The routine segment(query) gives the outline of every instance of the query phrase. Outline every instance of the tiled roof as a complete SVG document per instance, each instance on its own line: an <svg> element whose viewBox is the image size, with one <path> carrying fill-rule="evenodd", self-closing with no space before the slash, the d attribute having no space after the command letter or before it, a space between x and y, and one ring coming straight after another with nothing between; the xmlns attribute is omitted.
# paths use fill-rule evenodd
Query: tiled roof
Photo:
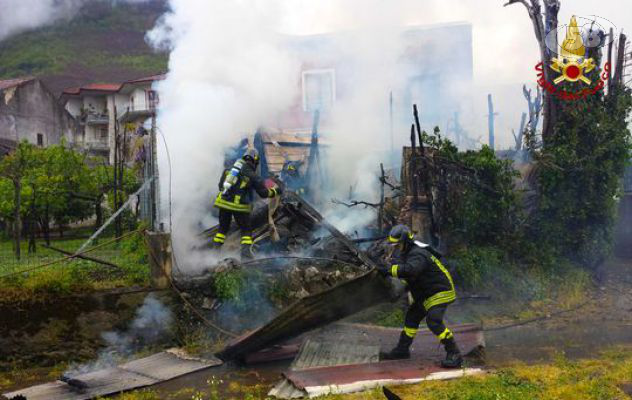
<svg viewBox="0 0 632 400"><path fill-rule="evenodd" d="M140 78L133 80L127 81L120 83L112 83L90 84L79 87L74 87L68 88L63 91L62 95L80 95L84 91L94 91L101 92L116 93L120 91L125 85L132 84L151 82L159 80L163 80L166 78L166 74L160 74Z"/></svg>
<svg viewBox="0 0 632 400"><path fill-rule="evenodd" d="M116 83L114 84L91 84L80 87L68 88L63 91L63 94L75 95L79 95L83 91L90 91L113 92L118 92L123 84Z"/></svg>
<svg viewBox="0 0 632 400"><path fill-rule="evenodd" d="M149 82L166 79L166 74L156 74L158 75L154 75L133 80L128 81L123 84L131 84L138 83Z"/></svg>
<svg viewBox="0 0 632 400"><path fill-rule="evenodd" d="M13 79L7 80L0 80L0 90L2 90L14 87L33 80L36 78L30 77L24 77L22 78Z"/></svg>

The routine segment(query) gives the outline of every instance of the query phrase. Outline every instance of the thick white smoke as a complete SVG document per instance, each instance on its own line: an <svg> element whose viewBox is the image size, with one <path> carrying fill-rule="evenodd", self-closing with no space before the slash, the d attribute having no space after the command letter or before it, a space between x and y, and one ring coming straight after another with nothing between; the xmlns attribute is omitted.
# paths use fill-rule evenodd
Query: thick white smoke
<svg viewBox="0 0 632 400"><path fill-rule="evenodd" d="M143 3L151 0L0 0L0 41L14 34L52 24L60 20L73 18L85 3L89 2L106 1L110 1L113 3Z"/></svg>
<svg viewBox="0 0 632 400"><path fill-rule="evenodd" d="M160 85L161 109L159 124L168 144L171 157L171 172L162 161L160 170L161 176L166 177L171 173L173 185L173 242L180 254L189 249L203 229L214 225L210 213L223 165L225 149L235 144L243 135L254 132L259 126L272 123L279 112L291 105L297 95L298 63L284 50L282 38L276 30L281 14L279 1L171 0L171 11L149 35L150 40L159 45L171 47L168 78Z"/></svg>
<svg viewBox="0 0 632 400"><path fill-rule="evenodd" d="M350 186L358 199L376 201L377 174L380 161L387 161L384 152L390 148L389 127L389 92L401 89L410 73L400 63L404 49L400 35L403 27L465 21L473 23L474 86L464 91L455 75L453 87L442 84L440 91L455 91L464 103L451 106L463 111L461 123L473 137L487 143L487 93L494 93L498 118L496 127L498 148L512 143L510 130L516 127L527 104L522 97L522 83L533 84L536 78L533 68L538 61L538 52L529 17L520 5L504 8L501 1L487 0L476 2L461 0L258 0L169 0L171 10L148 36L155 45L171 49L168 78L159 87L162 108L158 121L171 152L173 191L173 241L182 255L194 241L201 242L198 233L215 223L210 212L226 148L260 126L276 127L276 119L287 107L300 101L300 60L295 59L296 50L287 46L288 36L335 32L335 47L353 70L351 82L345 82L354 89L339 98L325 127L331 146L327 160L334 186L320 195L323 200L348 197ZM328 214L341 229L352 229L374 216L371 210L332 209ZM409 130L397 128L396 149L409 138ZM166 162L161 162L160 175L165 178L170 174ZM166 192L167 180L162 178L163 196ZM560 20L573 11L564 9ZM421 126L428 131L434 126ZM162 205L169 204L165 196Z"/></svg>

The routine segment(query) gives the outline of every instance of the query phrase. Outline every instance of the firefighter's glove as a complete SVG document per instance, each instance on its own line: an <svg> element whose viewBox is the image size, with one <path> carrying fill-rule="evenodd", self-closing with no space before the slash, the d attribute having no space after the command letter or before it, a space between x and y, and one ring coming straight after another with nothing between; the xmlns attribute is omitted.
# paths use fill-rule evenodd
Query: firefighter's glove
<svg viewBox="0 0 632 400"><path fill-rule="evenodd" d="M270 189L271 193L271 198L273 197L277 197L283 194L283 190L280 186L276 186Z"/></svg>

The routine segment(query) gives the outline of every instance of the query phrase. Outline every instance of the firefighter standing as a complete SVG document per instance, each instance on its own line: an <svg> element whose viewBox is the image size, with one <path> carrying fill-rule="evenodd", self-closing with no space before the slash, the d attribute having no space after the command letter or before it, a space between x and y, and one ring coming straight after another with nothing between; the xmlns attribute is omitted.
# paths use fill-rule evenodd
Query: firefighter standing
<svg viewBox="0 0 632 400"><path fill-rule="evenodd" d="M212 241L216 247L220 247L224 244L233 217L241 231L241 251L242 257L250 257L250 248L253 243L251 230L250 215L254 198L253 188L261 198L270 198L280 195L282 191L281 187L267 188L263 180L256 172L259 160L259 155L256 149L249 149L242 158L236 161L233 166L225 169L220 178L219 187L220 192L213 205L219 209L219 228Z"/></svg>
<svg viewBox="0 0 632 400"><path fill-rule="evenodd" d="M452 333L443 323L443 318L448 305L456 300L456 295L452 278L447 269L435 255L427 250L428 246L414 240L413 233L405 225L397 225L391 229L388 240L390 244L397 246L393 264L389 266L380 266L379 270L383 275L405 280L412 296L413 300L407 311L405 318L405 325L396 347L387 353L380 353L380 359L402 359L410 357L410 347L417 332L421 321L425 318L428 327L444 346L447 354L446 358L441 363L444 368L459 368L462 364L462 358Z"/></svg>
<svg viewBox="0 0 632 400"><path fill-rule="evenodd" d="M306 192L305 187L305 180L299 171L299 163L291 161L286 161L283 166L280 177L284 184L286 189L294 192L299 195L303 196Z"/></svg>

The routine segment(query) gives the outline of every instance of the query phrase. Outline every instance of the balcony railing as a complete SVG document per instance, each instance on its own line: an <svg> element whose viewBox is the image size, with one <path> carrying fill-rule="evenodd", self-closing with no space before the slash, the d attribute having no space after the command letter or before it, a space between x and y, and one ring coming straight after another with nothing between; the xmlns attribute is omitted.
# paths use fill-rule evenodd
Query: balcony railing
<svg viewBox="0 0 632 400"><path fill-rule="evenodd" d="M108 113L97 114L95 113L90 113L85 116L85 123L89 125L105 125L109 123L109 117Z"/></svg>
<svg viewBox="0 0 632 400"><path fill-rule="evenodd" d="M91 150L109 150L109 144L107 140L103 140L99 141L88 141L84 143L85 148Z"/></svg>

